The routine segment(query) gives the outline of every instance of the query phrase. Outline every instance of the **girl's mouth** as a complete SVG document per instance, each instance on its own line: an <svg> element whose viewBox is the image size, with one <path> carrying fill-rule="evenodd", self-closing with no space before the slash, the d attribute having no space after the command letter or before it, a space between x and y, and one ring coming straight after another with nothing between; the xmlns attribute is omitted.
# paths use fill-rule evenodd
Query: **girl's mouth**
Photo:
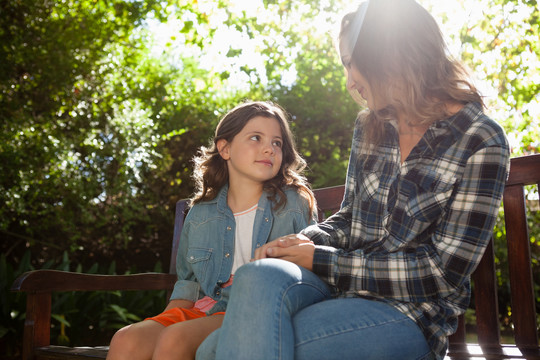
<svg viewBox="0 0 540 360"><path fill-rule="evenodd" d="M270 167L273 166L272 162L268 160L262 160L260 161L257 162L259 163Z"/></svg>

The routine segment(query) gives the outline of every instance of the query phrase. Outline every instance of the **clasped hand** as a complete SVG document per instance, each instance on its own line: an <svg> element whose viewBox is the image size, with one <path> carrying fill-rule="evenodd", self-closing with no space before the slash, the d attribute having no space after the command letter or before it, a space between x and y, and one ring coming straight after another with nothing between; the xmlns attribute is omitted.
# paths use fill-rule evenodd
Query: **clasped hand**
<svg viewBox="0 0 540 360"><path fill-rule="evenodd" d="M267 258L277 258L292 262L309 270L312 270L315 246L311 240L305 236L300 234L291 234L276 239L255 250L255 255L252 261Z"/></svg>

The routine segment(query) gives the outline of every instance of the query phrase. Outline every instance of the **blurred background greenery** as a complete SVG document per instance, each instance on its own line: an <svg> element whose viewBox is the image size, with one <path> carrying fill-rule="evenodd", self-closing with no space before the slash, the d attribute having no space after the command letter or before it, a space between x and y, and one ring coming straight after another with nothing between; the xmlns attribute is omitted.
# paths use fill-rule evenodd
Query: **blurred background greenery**
<svg viewBox="0 0 540 360"><path fill-rule="evenodd" d="M206 145L220 116L244 99L276 101L289 111L298 146L309 165L308 176L314 187L337 185L344 181L355 114L359 110L346 93L343 71L334 49L335 32L345 9L352 10L356 4L342 0L220 1L156 0L13 0L0 2L0 300L0 354L13 359L19 355L25 311L24 296L8 292L15 277L28 270L46 268L104 274L167 270L176 200L191 196L191 159L200 145ZM489 114L505 128L511 142L513 156L540 152L540 71L539 12L537 0L487 0L443 2L432 0L418 0L434 13L447 37L451 51L473 70L479 87L485 92ZM53 301L53 341L70 345L106 344L114 329L160 311L166 305L165 293L59 293ZM495 231L499 286L503 289L500 300L501 330L511 331L509 291L507 287L505 234L501 219ZM528 196L537 301L539 296L540 219L537 189L530 188Z"/></svg>

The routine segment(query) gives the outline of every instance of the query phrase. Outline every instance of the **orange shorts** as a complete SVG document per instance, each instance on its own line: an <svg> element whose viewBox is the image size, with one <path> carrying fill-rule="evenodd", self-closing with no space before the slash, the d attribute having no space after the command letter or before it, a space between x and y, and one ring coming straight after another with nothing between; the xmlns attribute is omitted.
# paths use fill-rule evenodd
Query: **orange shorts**
<svg viewBox="0 0 540 360"><path fill-rule="evenodd" d="M156 316L147 318L144 320L153 320L161 324L166 327L180 322L206 317L206 313L203 312L195 308L190 309L178 308L172 308ZM211 315L224 315L226 312L217 312Z"/></svg>

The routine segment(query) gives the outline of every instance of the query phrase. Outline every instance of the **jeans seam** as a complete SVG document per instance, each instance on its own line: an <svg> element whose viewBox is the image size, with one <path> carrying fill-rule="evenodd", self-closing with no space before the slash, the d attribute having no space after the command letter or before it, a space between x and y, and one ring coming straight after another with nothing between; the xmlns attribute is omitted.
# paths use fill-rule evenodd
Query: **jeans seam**
<svg viewBox="0 0 540 360"><path fill-rule="evenodd" d="M323 338L327 338L355 331L361 329L369 328L373 328L385 325L391 323L396 323L406 321L411 319L407 318L403 318L401 319L394 319L386 321L381 323L377 323L376 325L372 325L360 326L346 330L324 335L324 336L313 337L312 339L301 342L295 343L295 347L298 347L312 342L317 341Z"/></svg>
<svg viewBox="0 0 540 360"><path fill-rule="evenodd" d="M326 293L318 287L309 283L305 283L300 281L296 281L288 286L284 289L280 300L281 304L279 314L278 342L278 360L282 360L282 319L283 307L285 302L284 300L288 291L294 287L300 285L308 286L317 291L322 295ZM292 326L292 316L289 317ZM294 330L293 333L294 335Z"/></svg>

